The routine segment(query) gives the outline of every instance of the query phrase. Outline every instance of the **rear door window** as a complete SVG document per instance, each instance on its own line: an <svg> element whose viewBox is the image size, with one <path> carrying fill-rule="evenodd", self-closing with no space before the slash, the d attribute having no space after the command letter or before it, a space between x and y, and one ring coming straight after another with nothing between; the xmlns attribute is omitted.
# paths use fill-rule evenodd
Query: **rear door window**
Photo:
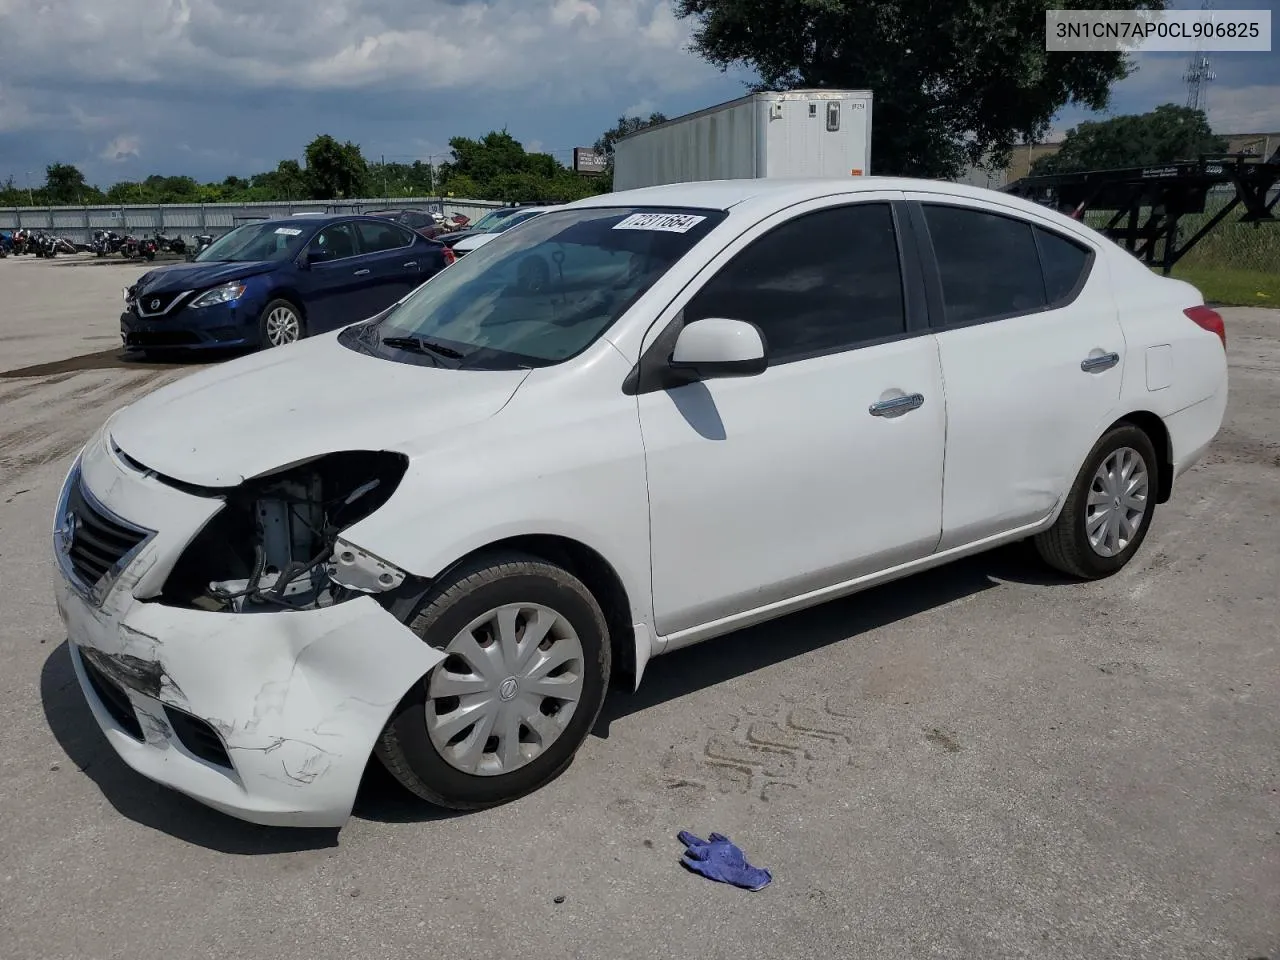
<svg viewBox="0 0 1280 960"><path fill-rule="evenodd" d="M973 208L924 203L923 207L940 275L947 324L966 324L1037 311L1046 305L1046 295L1032 226L1027 222Z"/></svg>
<svg viewBox="0 0 1280 960"><path fill-rule="evenodd" d="M366 254L379 253L404 247L413 242L414 237L412 233L395 223L372 221L357 221L356 227L360 237L362 250Z"/></svg>

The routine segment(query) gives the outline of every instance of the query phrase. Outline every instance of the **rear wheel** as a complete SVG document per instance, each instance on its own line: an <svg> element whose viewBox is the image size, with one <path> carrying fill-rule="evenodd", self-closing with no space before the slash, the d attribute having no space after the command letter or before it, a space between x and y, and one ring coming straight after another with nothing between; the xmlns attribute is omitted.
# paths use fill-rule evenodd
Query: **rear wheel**
<svg viewBox="0 0 1280 960"><path fill-rule="evenodd" d="M508 554L472 563L433 588L408 624L425 642L447 654L446 659L405 696L382 733L375 752L392 774L413 793L435 804L456 809L476 809L502 804L534 791L558 776L569 764L592 727L605 698L611 665L606 619L597 601L579 580L560 567L531 556Z"/></svg>
<svg viewBox="0 0 1280 960"><path fill-rule="evenodd" d="M287 345L305 337L305 325L300 309L285 299L277 299L268 303L261 314L260 323L260 343L263 348Z"/></svg>
<svg viewBox="0 0 1280 960"><path fill-rule="evenodd" d="M1146 537L1156 505L1158 460L1147 433L1128 423L1109 431L1094 447L1076 479L1055 525L1034 539L1040 556L1057 570L1084 579L1100 579L1121 570L1133 557Z"/></svg>

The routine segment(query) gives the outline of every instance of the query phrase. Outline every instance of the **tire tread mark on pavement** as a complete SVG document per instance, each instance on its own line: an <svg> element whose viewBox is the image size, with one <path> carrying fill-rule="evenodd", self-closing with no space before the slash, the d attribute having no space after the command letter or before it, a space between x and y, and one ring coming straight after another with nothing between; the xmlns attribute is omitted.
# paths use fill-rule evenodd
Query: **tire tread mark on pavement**
<svg viewBox="0 0 1280 960"><path fill-rule="evenodd" d="M824 699L818 706L798 706L791 702L780 702L762 714L743 712L730 717L724 729L714 731L703 741L699 757L688 758L692 765L711 769L722 793L753 794L766 802L775 800L780 791L803 790L832 768L852 764L855 747L850 731L856 716Z"/></svg>

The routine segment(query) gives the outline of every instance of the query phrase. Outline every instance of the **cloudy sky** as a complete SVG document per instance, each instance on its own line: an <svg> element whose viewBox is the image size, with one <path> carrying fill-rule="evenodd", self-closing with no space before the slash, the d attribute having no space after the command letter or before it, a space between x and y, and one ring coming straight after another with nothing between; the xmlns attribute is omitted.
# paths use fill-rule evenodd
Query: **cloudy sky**
<svg viewBox="0 0 1280 960"><path fill-rule="evenodd" d="M161 171L209 180L273 168L280 158L300 155L303 145L320 131L359 142L369 158L443 160L449 137L505 127L530 149L547 150L567 162L575 145L588 145L621 114L661 110L671 116L741 95L745 75L723 75L687 51L688 25L673 18L669 0L0 0L0 179L42 182L44 165L58 160L77 164L99 185ZM1280 131L1280 54L1217 54L1209 107L1214 127L1223 132ZM1167 101L1183 102L1186 54L1145 56L1138 74L1117 87L1113 112L1138 112ZM1234 0L1219 6L1275 8L1280 0ZM1083 117L1069 110L1058 121L1062 130Z"/></svg>

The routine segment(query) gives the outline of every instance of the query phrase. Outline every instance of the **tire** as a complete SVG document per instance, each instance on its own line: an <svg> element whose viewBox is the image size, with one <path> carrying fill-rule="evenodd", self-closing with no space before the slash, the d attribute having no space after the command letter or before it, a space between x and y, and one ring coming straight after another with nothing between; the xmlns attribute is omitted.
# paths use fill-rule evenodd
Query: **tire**
<svg viewBox="0 0 1280 960"><path fill-rule="evenodd" d="M604 612L589 590L567 571L542 559L522 554L503 554L477 560L442 579L423 599L408 626L435 648L458 650L465 637L486 637L486 628L469 629L495 609L517 605L542 608L534 616L558 616L542 644L528 652L536 658L530 672L495 683L488 678L507 671L509 664L486 668L487 677L468 667L466 649L452 655L406 693L380 736L374 753L398 781L420 798L449 809L474 810L500 805L535 791L559 776L569 765L597 719L608 688L612 657ZM456 676L483 688L491 707L477 709L475 726L457 728L456 745L437 746L450 732L448 714L463 707L461 697L447 697ZM577 700L571 704L532 692L540 678L545 685L562 681L577 685ZM553 663L578 651L578 657L566 661L561 678L539 673L537 657L546 646L545 663ZM559 730L548 741L517 718L508 728L504 718L533 716L530 709L537 709L536 727ZM505 758L510 738L497 735L513 727L518 730L514 740L521 755L510 765ZM501 659L502 642L478 642L470 648L478 654L491 649ZM444 732L431 733L427 725L434 720ZM555 720L566 708L573 710L566 721ZM522 637L534 621L526 619ZM516 684L528 684L522 693Z"/></svg>
<svg viewBox="0 0 1280 960"><path fill-rule="evenodd" d="M1159 462L1150 438L1142 429L1126 423L1111 430L1098 441L1084 463L1053 526L1035 537L1034 543L1041 558L1052 567L1066 574L1085 580L1101 579L1116 573L1129 562L1141 546L1151 526L1159 484ZM1099 477L1105 465L1116 466L1122 460L1136 457L1145 476L1145 485L1118 509L1113 501L1090 505L1090 499L1100 500L1108 495ZM1099 543L1090 537L1090 528L1097 527L1099 516L1110 517L1122 513L1130 527L1112 527L1118 537L1113 541ZM1109 519L1101 520L1099 540L1107 541ZM1123 483L1126 487L1139 472L1135 466ZM1128 537L1123 536L1126 529L1133 530ZM1141 491L1141 503L1136 502Z"/></svg>
<svg viewBox="0 0 1280 960"><path fill-rule="evenodd" d="M272 299L264 308L259 318L260 349L282 346L305 338L306 334L305 320L299 307L290 301L282 298ZM294 332L291 337L283 338L273 335L273 330L280 329L278 324L289 323L283 318L285 313L292 315L292 328Z"/></svg>

